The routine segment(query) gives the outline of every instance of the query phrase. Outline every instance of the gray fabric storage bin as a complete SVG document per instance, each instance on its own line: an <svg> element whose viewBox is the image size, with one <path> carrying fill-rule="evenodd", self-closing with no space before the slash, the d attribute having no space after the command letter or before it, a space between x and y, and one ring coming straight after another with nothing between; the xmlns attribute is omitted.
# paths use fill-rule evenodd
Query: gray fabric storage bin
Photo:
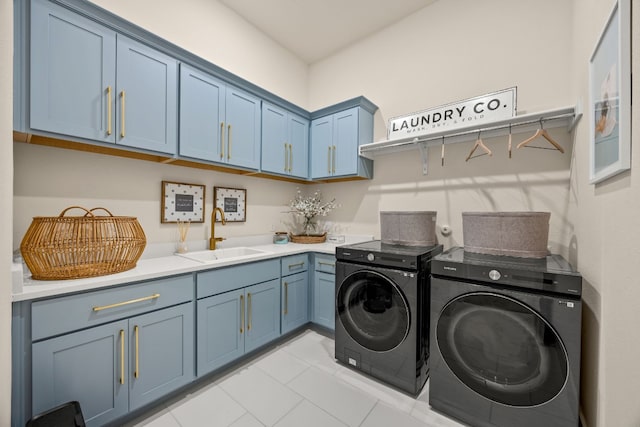
<svg viewBox="0 0 640 427"><path fill-rule="evenodd" d="M544 258L548 253L547 247L548 241L550 212L462 212L464 251L494 255L501 255L525 258Z"/></svg>
<svg viewBox="0 0 640 427"><path fill-rule="evenodd" d="M381 243L388 244L414 246L431 246L437 243L435 230L437 211L380 211L381 233Z"/></svg>

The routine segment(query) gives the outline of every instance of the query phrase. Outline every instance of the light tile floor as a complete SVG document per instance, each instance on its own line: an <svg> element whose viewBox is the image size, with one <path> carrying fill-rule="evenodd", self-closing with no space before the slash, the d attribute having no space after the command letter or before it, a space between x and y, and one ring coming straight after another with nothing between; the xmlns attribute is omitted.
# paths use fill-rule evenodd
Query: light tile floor
<svg viewBox="0 0 640 427"><path fill-rule="evenodd" d="M126 427L200 427L204 426L227 427L346 427L459 427L463 425L431 410L428 404L428 382L417 400L411 397L335 362L333 340L308 329L301 334L191 392L185 396L177 398L128 423Z"/></svg>

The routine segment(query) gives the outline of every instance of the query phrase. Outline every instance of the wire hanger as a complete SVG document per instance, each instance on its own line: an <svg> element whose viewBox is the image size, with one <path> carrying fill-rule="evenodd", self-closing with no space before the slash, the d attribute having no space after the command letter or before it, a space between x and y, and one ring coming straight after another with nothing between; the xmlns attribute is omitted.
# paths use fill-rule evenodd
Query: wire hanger
<svg viewBox="0 0 640 427"><path fill-rule="evenodd" d="M472 149L469 153L465 161L468 161L473 158L478 157L485 155L493 156L492 155L492 151L485 145L480 137L480 132L478 132L478 136L476 141ZM479 146L483 151L484 149L484 153L473 156L473 154Z"/></svg>
<svg viewBox="0 0 640 427"><path fill-rule="evenodd" d="M564 149L547 133L543 126L543 121L541 117L540 122L540 127L534 135L529 138L518 144L517 148L519 149L524 147L529 148L549 149L561 151L559 152L564 153ZM544 137L554 148L541 147L533 146L528 146L529 143L538 138L539 137Z"/></svg>
<svg viewBox="0 0 640 427"><path fill-rule="evenodd" d="M510 123L509 125L508 146L508 156L510 160L512 157L512 127Z"/></svg>
<svg viewBox="0 0 640 427"><path fill-rule="evenodd" d="M444 166L445 164L445 144L444 142L445 138L443 135L442 139L441 156L441 166Z"/></svg>

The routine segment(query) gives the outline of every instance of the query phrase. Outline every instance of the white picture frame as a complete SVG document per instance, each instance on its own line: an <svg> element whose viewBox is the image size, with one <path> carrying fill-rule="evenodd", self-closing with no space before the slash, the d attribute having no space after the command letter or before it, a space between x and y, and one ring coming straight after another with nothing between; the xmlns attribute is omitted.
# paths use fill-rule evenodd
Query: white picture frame
<svg viewBox="0 0 640 427"><path fill-rule="evenodd" d="M241 189L218 187L214 187L214 208L217 207L221 209L224 213L226 222L246 222L246 189ZM220 222L219 218L216 214L216 222Z"/></svg>
<svg viewBox="0 0 640 427"><path fill-rule="evenodd" d="M179 221L196 223L200 223L204 222L204 213L206 186L203 185L162 181L161 212L161 223L175 223Z"/></svg>
<svg viewBox="0 0 640 427"><path fill-rule="evenodd" d="M631 58L630 0L618 0L615 5L598 40L589 62L590 172L590 184L596 184L631 168Z"/></svg>

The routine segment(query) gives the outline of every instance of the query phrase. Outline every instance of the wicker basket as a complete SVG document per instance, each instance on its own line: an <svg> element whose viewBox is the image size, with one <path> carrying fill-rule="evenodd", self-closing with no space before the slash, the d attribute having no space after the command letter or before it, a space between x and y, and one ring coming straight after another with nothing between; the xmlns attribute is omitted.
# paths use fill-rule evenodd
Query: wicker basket
<svg viewBox="0 0 640 427"><path fill-rule="evenodd" d="M34 217L32 222L23 239L20 247L24 261L31 271L34 279L45 280L73 279L105 275L124 271L134 268L144 249L146 242L144 231L135 217L113 216L107 209L98 207L90 210L77 206L73 206L63 210L58 217ZM71 209L81 209L85 211L84 216L64 216ZM108 216L97 216L93 214L97 210L108 212Z"/></svg>
<svg viewBox="0 0 640 427"><path fill-rule="evenodd" d="M290 240L292 243L313 244L318 243L322 243L326 241L326 233L319 235L296 235L290 234Z"/></svg>

